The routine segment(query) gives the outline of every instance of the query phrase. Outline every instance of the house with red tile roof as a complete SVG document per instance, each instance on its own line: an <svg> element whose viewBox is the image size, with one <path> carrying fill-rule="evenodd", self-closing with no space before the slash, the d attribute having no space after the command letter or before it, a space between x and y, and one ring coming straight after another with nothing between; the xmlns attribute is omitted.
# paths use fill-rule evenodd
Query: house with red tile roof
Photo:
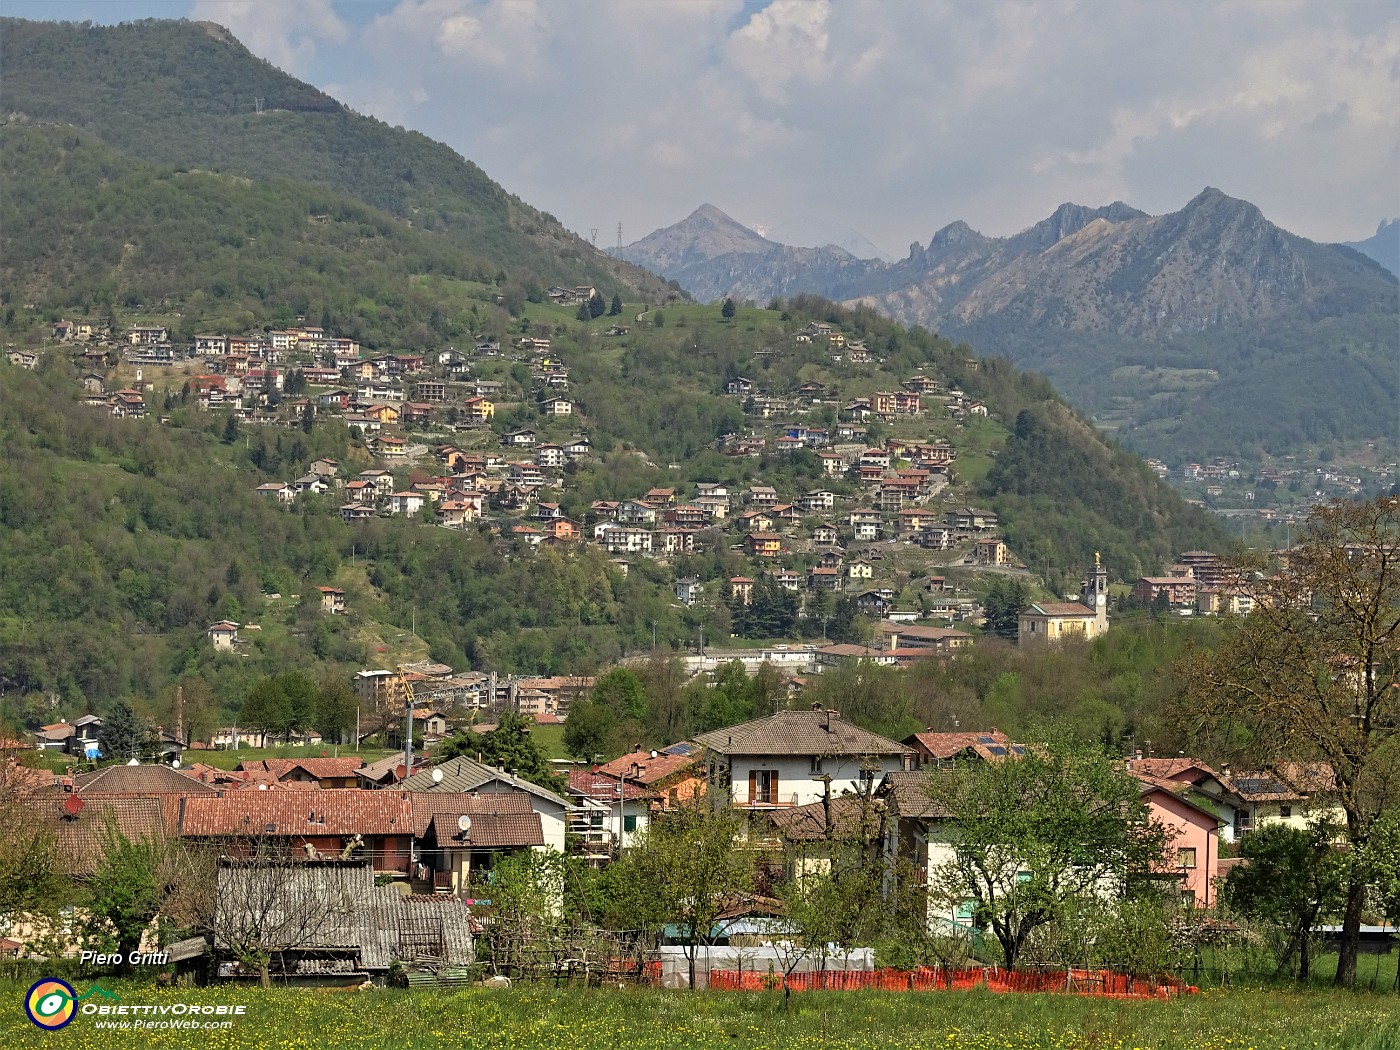
<svg viewBox="0 0 1400 1050"><path fill-rule="evenodd" d="M833 796L877 785L886 773L911 768L914 758L914 749L846 722L835 712L817 706L810 710L787 711L698 735L696 741L718 756L709 766L713 785L726 784L733 804L747 809L798 806L822 800L828 785Z"/></svg>
<svg viewBox="0 0 1400 1050"><path fill-rule="evenodd" d="M240 762L237 768L249 780L270 780L281 783L310 783L326 789L352 788L357 786L356 773L365 763L360 756L324 757L272 758Z"/></svg>
<svg viewBox="0 0 1400 1050"><path fill-rule="evenodd" d="M368 856L376 872L408 877L414 829L409 795L399 791L315 790L293 791L247 789L220 794L184 798L178 826L182 837L216 843L232 856L254 852L259 842L272 841L300 856L315 857Z"/></svg>

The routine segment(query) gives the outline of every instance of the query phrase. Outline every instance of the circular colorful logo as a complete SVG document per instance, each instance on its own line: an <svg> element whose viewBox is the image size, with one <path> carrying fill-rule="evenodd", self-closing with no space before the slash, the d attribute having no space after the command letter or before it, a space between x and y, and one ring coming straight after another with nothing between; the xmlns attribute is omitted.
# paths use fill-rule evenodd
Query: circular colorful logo
<svg viewBox="0 0 1400 1050"><path fill-rule="evenodd" d="M45 978L32 985L25 997L25 1012L34 1025L47 1030L56 1030L64 1027L72 1021L76 1013L76 993L72 986L62 980L54 978Z"/></svg>

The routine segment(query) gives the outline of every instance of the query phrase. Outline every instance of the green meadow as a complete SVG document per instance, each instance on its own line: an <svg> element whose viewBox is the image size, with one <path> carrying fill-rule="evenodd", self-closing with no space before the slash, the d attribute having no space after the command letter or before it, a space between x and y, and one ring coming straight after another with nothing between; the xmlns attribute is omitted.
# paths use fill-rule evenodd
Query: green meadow
<svg viewBox="0 0 1400 1050"><path fill-rule="evenodd" d="M503 991L374 990L370 992L240 988L159 989L116 982L107 984L129 1004L244 1004L248 1011L225 1030L103 1030L91 1016L79 1016L61 1032L43 1032L28 1021L21 1006L26 984L0 981L0 1047L122 1047L279 1048L352 1047L369 1049L424 1047L599 1050L621 1048L843 1048L871 1050L900 1047L957 1050L1315 1050L1400 1050L1400 996L1304 990L1214 990L1172 1001L1104 1000L1051 995L999 995L983 991L914 993L799 993L786 1003L782 993L684 993L649 989L591 990L518 987Z"/></svg>

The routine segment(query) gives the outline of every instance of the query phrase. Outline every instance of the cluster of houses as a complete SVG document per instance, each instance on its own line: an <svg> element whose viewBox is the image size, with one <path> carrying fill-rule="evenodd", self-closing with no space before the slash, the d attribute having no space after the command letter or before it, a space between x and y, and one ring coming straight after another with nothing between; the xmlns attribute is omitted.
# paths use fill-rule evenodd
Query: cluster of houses
<svg viewBox="0 0 1400 1050"><path fill-rule="evenodd" d="M398 754L371 764L355 756L250 760L231 771L205 765L127 764L65 777L16 765L17 741L0 742L4 785L26 794L25 817L51 830L66 869L77 880L93 873L102 854L109 821L130 838L178 838L212 847L224 857L219 869L220 922L237 923L252 909L249 881L272 865L278 875L269 895L295 888L305 907L333 884L340 917L334 934L306 931L298 942L276 945L278 973L307 981L381 979L394 962L437 967L470 962L474 906L489 904L491 873L502 858L524 851L574 851L595 865L607 864L673 808L702 798L746 813L750 830L745 843L791 877L836 826L851 826L850 809L879 799L885 815L879 848L889 857L906 860L931 887L938 865L951 857L948 817L930 798L928 779L961 763L1013 761L1028 747L997 731L918 732L899 742L867 731L818 706L776 713L656 750L638 749L605 764L568 767L550 789L464 756L406 767ZM1331 772L1325 765L1284 764L1273 770L1232 773L1190 758L1154 759L1138 752L1123 762L1137 780L1148 815L1169 829L1171 842L1161 875L1190 906L1211 907L1222 871L1219 846L1272 823L1298 824L1333 813ZM249 977L234 932L216 930L211 949L216 976ZM972 908L931 895L930 921L971 926ZM409 946L381 931L428 927L437 939ZM373 890L386 882L403 890L381 898Z"/></svg>

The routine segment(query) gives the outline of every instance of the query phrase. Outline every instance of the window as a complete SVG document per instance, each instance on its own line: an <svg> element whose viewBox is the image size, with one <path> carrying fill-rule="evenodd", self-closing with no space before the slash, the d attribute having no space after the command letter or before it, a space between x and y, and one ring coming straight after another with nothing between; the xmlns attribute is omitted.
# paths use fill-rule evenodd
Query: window
<svg viewBox="0 0 1400 1050"><path fill-rule="evenodd" d="M1195 869L1197 865L1197 852L1195 848L1182 848L1178 850L1178 866L1185 869Z"/></svg>
<svg viewBox="0 0 1400 1050"><path fill-rule="evenodd" d="M637 815L633 814L624 815L623 821L624 833L634 833L637 829Z"/></svg>
<svg viewBox="0 0 1400 1050"><path fill-rule="evenodd" d="M976 901L972 899L967 899L958 904L955 911L955 917L958 922L971 922L974 917L976 905Z"/></svg>
<svg viewBox="0 0 1400 1050"><path fill-rule="evenodd" d="M778 800L778 770L752 770L749 777L750 803L775 804Z"/></svg>
<svg viewBox="0 0 1400 1050"><path fill-rule="evenodd" d="M1286 820L1292 816L1292 810L1290 805L1281 805L1279 808L1279 817Z"/></svg>

